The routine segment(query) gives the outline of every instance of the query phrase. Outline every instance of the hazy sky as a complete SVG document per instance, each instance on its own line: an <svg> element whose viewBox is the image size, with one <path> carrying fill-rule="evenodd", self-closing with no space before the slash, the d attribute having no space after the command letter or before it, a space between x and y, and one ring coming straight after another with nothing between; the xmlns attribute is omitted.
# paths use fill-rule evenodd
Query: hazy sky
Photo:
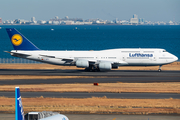
<svg viewBox="0 0 180 120"><path fill-rule="evenodd" d="M145 20L152 21L165 21L167 22L171 20L180 21L180 0L0 0L0 18L2 18L2 20L6 20L23 19L30 20L33 16L38 20L48 20L57 16L60 18L64 18L65 16L69 16L69 18L81 18L85 19L94 18L99 18L105 20L115 20L113 19L118 18L121 20L128 20L134 15L132 14L137 14L139 19L140 18L145 18Z"/></svg>

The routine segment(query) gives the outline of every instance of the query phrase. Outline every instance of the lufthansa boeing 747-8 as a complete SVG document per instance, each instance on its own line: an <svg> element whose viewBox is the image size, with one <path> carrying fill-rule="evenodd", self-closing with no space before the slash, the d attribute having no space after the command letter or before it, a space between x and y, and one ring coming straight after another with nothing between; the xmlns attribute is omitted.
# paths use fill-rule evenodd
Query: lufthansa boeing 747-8
<svg viewBox="0 0 180 120"><path fill-rule="evenodd" d="M87 70L94 71L102 71L114 69L118 68L120 66L159 66L159 71L161 71L161 66L167 64L177 61L178 59L176 56L168 52L164 49L150 48L152 49L136 48L116 49L112 49L96 51L49 51L41 50L37 47L18 31L14 28L10 28L6 29L12 44L14 48L15 49L9 52L8 51L4 51L9 53L13 56L32 60L51 64L67 66L75 66L79 67L84 68Z"/></svg>

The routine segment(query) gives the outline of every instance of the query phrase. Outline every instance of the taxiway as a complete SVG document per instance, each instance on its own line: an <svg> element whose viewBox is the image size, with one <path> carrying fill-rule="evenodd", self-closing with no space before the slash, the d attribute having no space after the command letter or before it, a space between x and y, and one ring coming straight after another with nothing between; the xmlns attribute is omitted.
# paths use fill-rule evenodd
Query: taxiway
<svg viewBox="0 0 180 120"><path fill-rule="evenodd" d="M23 98L39 97L43 96L45 98L49 97L58 98L87 98L98 97L102 97L107 96L105 97L110 98L133 99L167 99L171 98L176 99L180 99L180 95L175 93L144 93L91 93L75 92L66 92L62 93L56 92L21 92L22 99ZM14 92L0 92L0 96L8 97L10 98L14 98L15 96Z"/></svg>
<svg viewBox="0 0 180 120"><path fill-rule="evenodd" d="M71 83L92 83L96 82L101 83L114 83L118 82L135 83L139 83L158 82L180 82L180 71L164 71L160 72L154 71L150 71L126 70L115 70L107 72L86 72L82 70L35 70L27 70L23 69L19 70L9 69L0 69L0 75L24 75L47 76L86 76L86 78L73 78L65 79L67 78L53 79L23 79L5 80L1 79L0 82L1 85L6 85L6 84L10 85L29 84L52 84ZM92 76L95 78L87 78L87 76Z"/></svg>

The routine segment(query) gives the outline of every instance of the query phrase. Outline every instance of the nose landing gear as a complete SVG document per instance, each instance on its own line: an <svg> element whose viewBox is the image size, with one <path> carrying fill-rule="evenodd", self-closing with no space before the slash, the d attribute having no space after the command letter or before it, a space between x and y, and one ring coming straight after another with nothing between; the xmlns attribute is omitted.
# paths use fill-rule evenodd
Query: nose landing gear
<svg viewBox="0 0 180 120"><path fill-rule="evenodd" d="M161 72L161 69L162 65L160 65L158 71Z"/></svg>

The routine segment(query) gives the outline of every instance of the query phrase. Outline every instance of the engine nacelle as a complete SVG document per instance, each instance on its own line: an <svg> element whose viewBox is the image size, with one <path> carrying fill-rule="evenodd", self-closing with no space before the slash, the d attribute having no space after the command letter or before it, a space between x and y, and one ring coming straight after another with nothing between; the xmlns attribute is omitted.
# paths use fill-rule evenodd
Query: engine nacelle
<svg viewBox="0 0 180 120"><path fill-rule="evenodd" d="M104 71L111 70L112 66L113 65L109 62L101 62L100 64L99 62L99 67L100 71Z"/></svg>
<svg viewBox="0 0 180 120"><path fill-rule="evenodd" d="M88 60L77 60L76 62L76 66L81 68L85 68L89 67L89 63Z"/></svg>

